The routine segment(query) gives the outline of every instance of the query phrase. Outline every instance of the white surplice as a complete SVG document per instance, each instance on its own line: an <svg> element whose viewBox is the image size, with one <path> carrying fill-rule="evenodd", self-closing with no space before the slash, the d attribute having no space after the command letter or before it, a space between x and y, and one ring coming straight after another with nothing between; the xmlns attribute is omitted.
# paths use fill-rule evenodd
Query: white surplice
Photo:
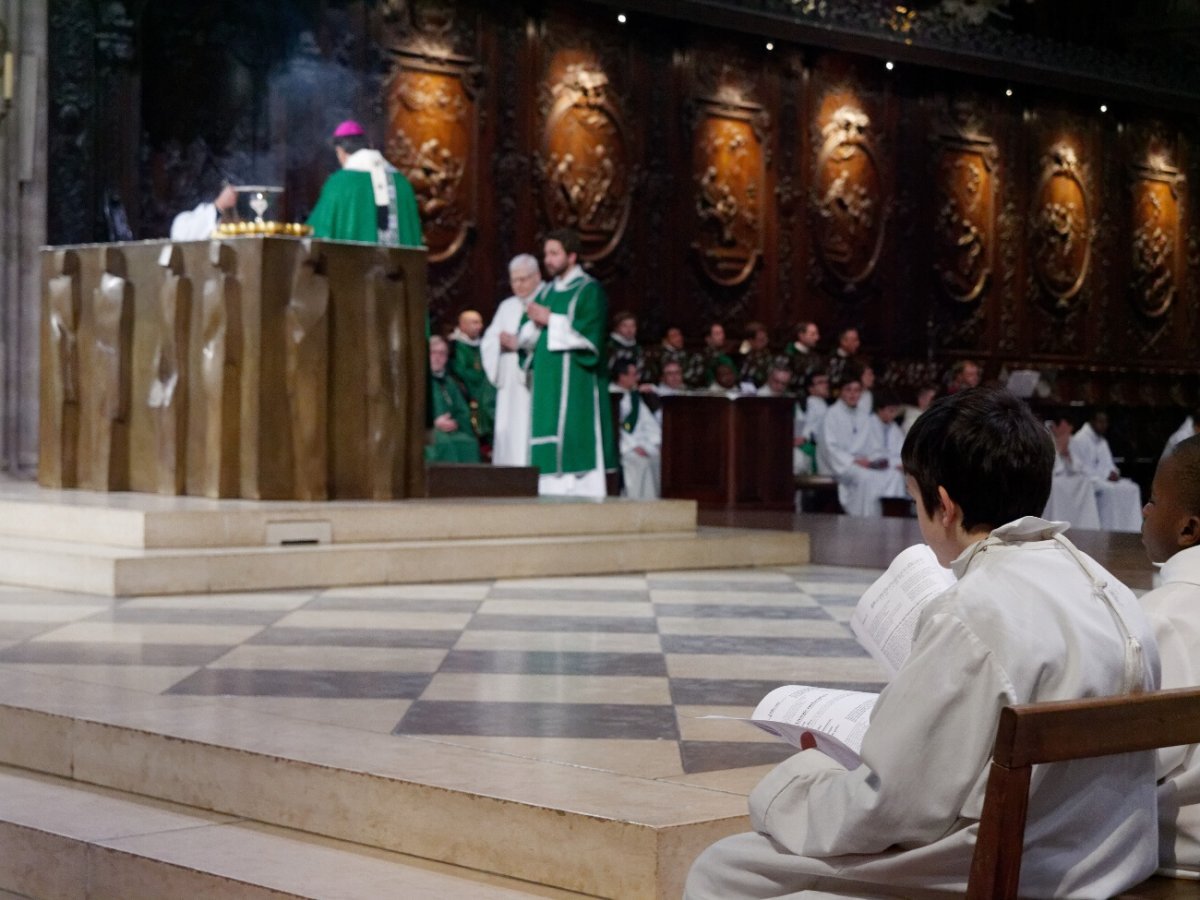
<svg viewBox="0 0 1200 900"><path fill-rule="evenodd" d="M817 445L818 470L837 477L839 501L847 515L862 517L881 516L880 497L906 496L903 475L892 466L881 469L864 468L855 461L860 458L871 460L886 458L887 448L882 442L882 424L876 416L863 416L840 399L826 411Z"/></svg>
<svg viewBox="0 0 1200 900"><path fill-rule="evenodd" d="M1196 430L1193 417L1188 416L1175 432L1169 436L1164 447L1160 460L1166 458L1178 443L1196 434Z"/></svg>
<svg viewBox="0 0 1200 900"><path fill-rule="evenodd" d="M1139 486L1129 479L1109 480L1110 474L1117 471L1107 440L1092 429L1090 424L1085 424L1072 436L1070 444L1071 455L1080 470L1091 478L1099 511L1101 528L1109 531L1139 532L1141 528L1141 514L1142 504Z"/></svg>
<svg viewBox="0 0 1200 900"><path fill-rule="evenodd" d="M1162 585L1143 596L1141 601L1154 629L1162 661L1162 689L1200 686L1200 546L1176 552L1163 566L1161 572ZM1159 787L1160 864L1165 867L1200 872L1200 746L1165 748L1158 752L1158 773L1162 781Z"/></svg>
<svg viewBox="0 0 1200 900"><path fill-rule="evenodd" d="M623 495L629 498L645 500L658 499L661 495L661 459L662 427L659 419L646 404L643 397L639 396L639 413L632 431L627 431L622 425L630 413L632 405L631 392L609 387L613 392L621 394L617 424L624 487Z"/></svg>
<svg viewBox="0 0 1200 900"><path fill-rule="evenodd" d="M832 896L885 897L963 896L970 867L1000 711L1008 705L1116 694L1158 686L1159 664L1150 626L1131 592L1057 533L1063 526L1029 516L1005 525L965 550L952 565L959 582L920 612L911 654L876 702L862 746L862 765L849 772L816 750L798 752L769 773L750 795L750 821L754 831L720 840L701 855L690 872L684 897L699 900ZM1035 766L1031 781L1020 897L1107 898L1149 876L1157 862L1154 753L1147 752Z"/></svg>
<svg viewBox="0 0 1200 900"><path fill-rule="evenodd" d="M1046 520L1066 522L1079 529L1100 530L1100 519L1095 492L1091 477L1077 470L1073 459L1056 454L1051 491L1043 516Z"/></svg>
<svg viewBox="0 0 1200 900"><path fill-rule="evenodd" d="M494 465L525 466L529 464L531 397L525 373L521 368L518 351L503 350L500 345L500 333L505 332L516 335L529 300L535 295L531 294L529 298L510 297L501 302L492 321L482 336L481 348L482 362L487 376L497 390L492 459Z"/></svg>

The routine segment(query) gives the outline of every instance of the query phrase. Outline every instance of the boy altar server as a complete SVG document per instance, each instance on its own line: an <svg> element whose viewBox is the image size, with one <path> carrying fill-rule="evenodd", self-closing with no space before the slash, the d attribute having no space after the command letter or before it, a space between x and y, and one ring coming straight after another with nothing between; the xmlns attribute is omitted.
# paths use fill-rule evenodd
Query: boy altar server
<svg viewBox="0 0 1200 900"><path fill-rule="evenodd" d="M1162 685L1163 689L1200 686L1200 434L1181 441L1159 465L1152 485L1151 496L1143 510L1143 541L1151 561L1161 564L1162 585L1140 598L1154 629L1162 657ZM1161 749L1158 753L1159 773L1160 863L1164 868L1200 872L1200 751L1194 746Z"/></svg>
<svg viewBox="0 0 1200 900"><path fill-rule="evenodd" d="M899 497L904 495L904 480L899 470L887 462L885 448L875 441L885 433L873 423L870 413L862 414L863 385L859 373L846 374L838 400L827 410L817 442L818 471L831 473L837 478L839 502L849 516L868 517L881 515L880 499L884 497Z"/></svg>
<svg viewBox="0 0 1200 900"><path fill-rule="evenodd" d="M704 852L690 871L685 895L692 900L808 896L922 897L963 895L968 877L1000 710L1007 705L1108 695L1157 687L1158 660L1149 625L1131 592L1061 535L1061 526L1036 518L1048 497L1054 451L1049 435L1019 399L1000 389L975 388L936 401L913 426L903 448L903 465L923 537L942 565L950 565L959 580L920 612L910 655L876 701L862 746L862 765L848 771L815 750L797 753L768 774L749 797L752 832L725 838ZM1153 752L1038 766L1032 776L1020 897L1106 898L1149 876L1157 862Z"/></svg>
<svg viewBox="0 0 1200 900"><path fill-rule="evenodd" d="M1095 491L1101 529L1114 531L1137 532L1141 524L1141 502L1140 491L1136 483L1120 476L1107 441L1108 417L1104 411L1098 411L1071 437L1070 452L1080 470L1090 477Z"/></svg>

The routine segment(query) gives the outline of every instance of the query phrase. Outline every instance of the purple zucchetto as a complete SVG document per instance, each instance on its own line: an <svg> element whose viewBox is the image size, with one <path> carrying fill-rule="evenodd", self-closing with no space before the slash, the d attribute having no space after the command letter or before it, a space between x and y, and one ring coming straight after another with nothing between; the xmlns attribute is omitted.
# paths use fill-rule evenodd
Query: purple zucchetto
<svg viewBox="0 0 1200 900"><path fill-rule="evenodd" d="M354 120L345 120L336 127L333 133L334 138L365 135L365 131L361 124Z"/></svg>

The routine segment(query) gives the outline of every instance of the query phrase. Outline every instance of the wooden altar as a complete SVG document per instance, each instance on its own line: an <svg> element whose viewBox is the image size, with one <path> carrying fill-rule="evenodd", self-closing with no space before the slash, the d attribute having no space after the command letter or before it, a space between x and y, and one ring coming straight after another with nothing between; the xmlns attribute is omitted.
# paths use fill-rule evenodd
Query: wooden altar
<svg viewBox="0 0 1200 900"><path fill-rule="evenodd" d="M383 499L424 496L426 250L282 237L246 237L200 242L153 241L48 248L43 251L39 482L44 486L274 500Z"/></svg>
<svg viewBox="0 0 1200 900"><path fill-rule="evenodd" d="M704 507L771 509L792 509L794 505L793 455L794 399L745 396L732 399L719 395L692 394L663 397L662 496L666 498L696 499Z"/></svg>

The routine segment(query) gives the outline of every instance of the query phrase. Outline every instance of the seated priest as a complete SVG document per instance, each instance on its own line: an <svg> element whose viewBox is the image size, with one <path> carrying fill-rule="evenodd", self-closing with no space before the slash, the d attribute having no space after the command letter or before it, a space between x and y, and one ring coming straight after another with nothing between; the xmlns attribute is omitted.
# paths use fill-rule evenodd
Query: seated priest
<svg viewBox="0 0 1200 900"><path fill-rule="evenodd" d="M447 374L449 350L446 340L436 335L429 338L430 386L430 397L433 425L430 440L425 449L425 460L432 462L480 463L481 459L479 443L472 429L469 406L457 382Z"/></svg>
<svg viewBox="0 0 1200 900"><path fill-rule="evenodd" d="M873 422L871 415L864 416L858 411L863 391L861 370L847 369L843 375L843 383L838 399L826 412L817 446L819 469L837 477L839 501L848 516L872 517L881 515L881 497L904 497L905 485L903 476L890 459L888 447L879 441L885 432Z"/></svg>
<svg viewBox="0 0 1200 900"><path fill-rule="evenodd" d="M1071 454L1080 470L1090 477L1096 496L1102 530L1139 533L1141 527L1141 499L1139 486L1129 479L1122 478L1116 466L1106 438L1109 423L1107 413L1098 409L1071 439Z"/></svg>
<svg viewBox="0 0 1200 900"><path fill-rule="evenodd" d="M1072 424L1065 414L1061 413L1045 423L1053 438L1056 451L1050 495L1042 517L1051 521L1064 521L1077 528L1091 530L1100 530L1100 516L1091 479L1078 465L1071 451Z"/></svg>
<svg viewBox="0 0 1200 900"><path fill-rule="evenodd" d="M484 368L481 346L481 338L483 331L483 320L481 314L474 310L465 310L458 316L458 326L450 337L452 348L449 369L462 387L470 408L473 428L477 436L482 440L490 443L494 430L497 393Z"/></svg>
<svg viewBox="0 0 1200 900"><path fill-rule="evenodd" d="M815 370L810 373L805 389L807 393L802 407L798 404L797 420L799 428L795 437L795 448L793 458L795 474L820 474L827 475L831 473L819 469L819 456L817 452L817 443L829 407L830 383L828 374L821 370Z"/></svg>
<svg viewBox="0 0 1200 900"><path fill-rule="evenodd" d="M633 499L658 499L660 495L662 430L660 422L654 411L649 407L638 386L638 371L636 359L628 357L618 357L611 370L610 391L620 395L618 411L619 437L619 448L624 486L623 495Z"/></svg>

